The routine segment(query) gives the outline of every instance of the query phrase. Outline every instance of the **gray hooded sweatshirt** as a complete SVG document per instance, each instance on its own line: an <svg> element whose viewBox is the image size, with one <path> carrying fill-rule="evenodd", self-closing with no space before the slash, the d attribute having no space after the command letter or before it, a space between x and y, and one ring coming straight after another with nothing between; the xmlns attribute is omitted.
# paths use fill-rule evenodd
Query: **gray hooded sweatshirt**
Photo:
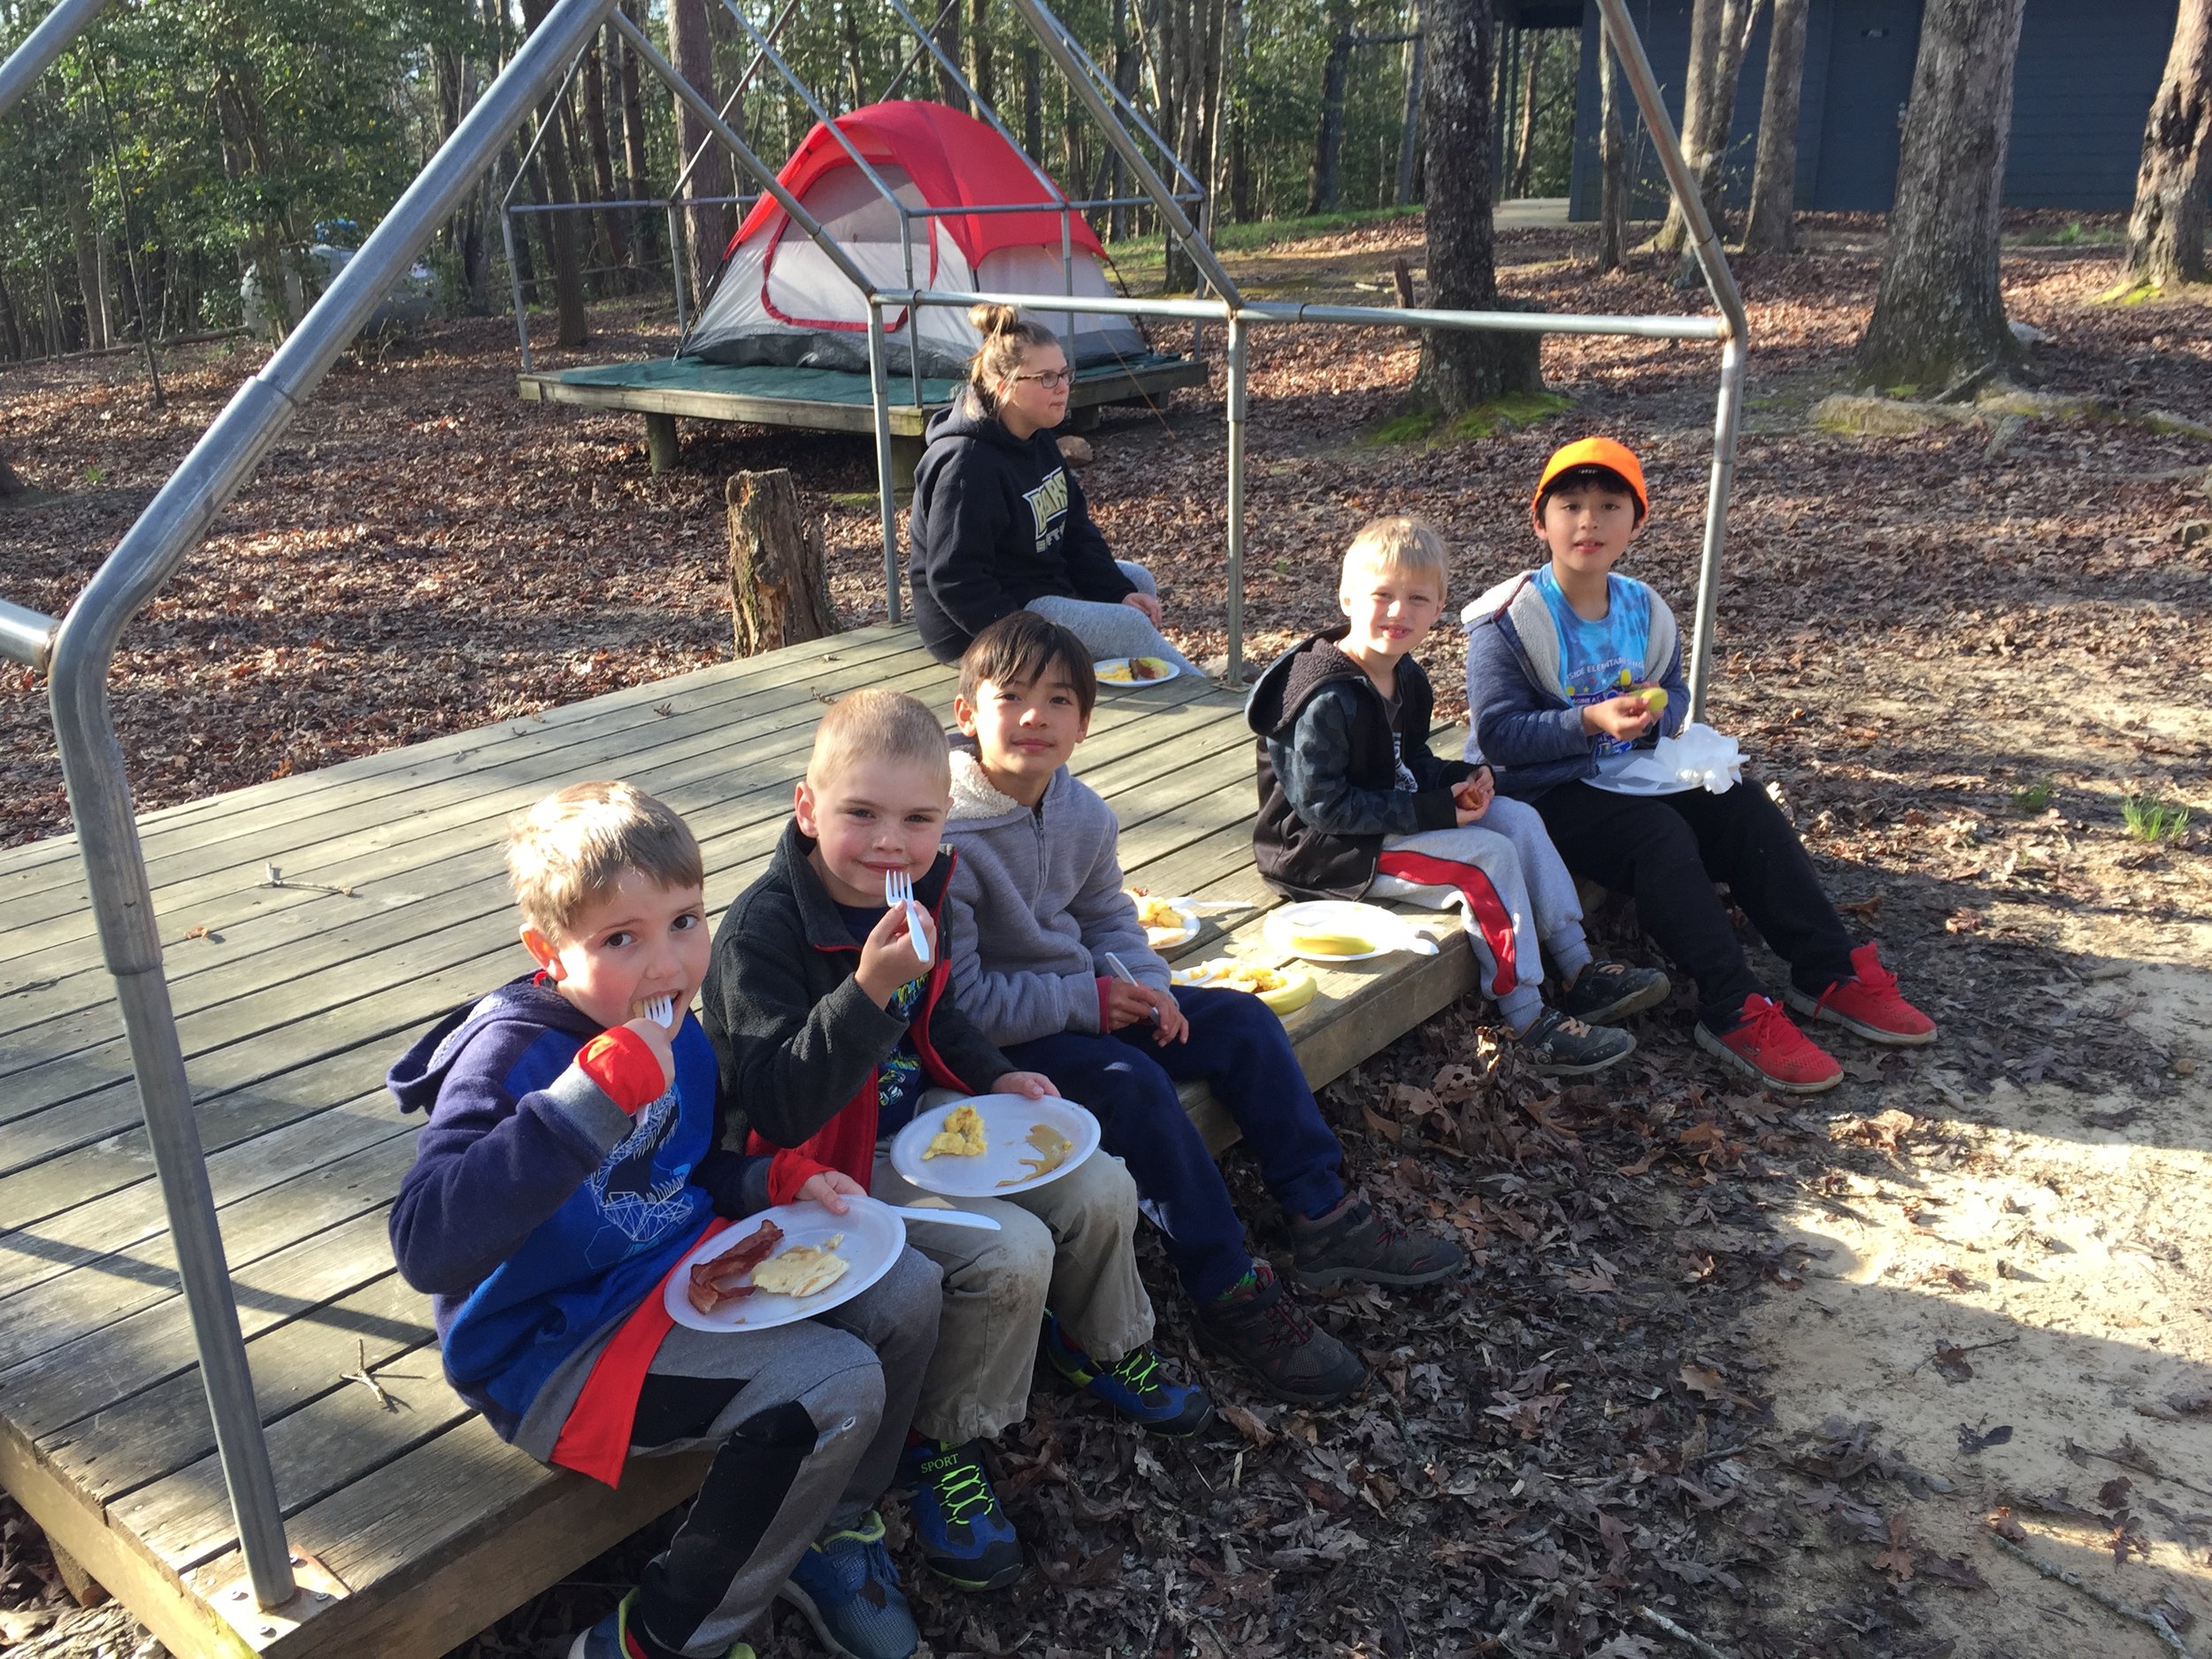
<svg viewBox="0 0 2212 1659"><path fill-rule="evenodd" d="M1110 974L1103 957L1110 950L1144 983L1163 990L1170 985L1168 964L1148 946L1133 902L1124 892L1117 855L1118 823L1108 803L1062 766L1034 811L1000 792L986 779L972 741L956 740L952 755L952 802L945 838L957 851L945 908L956 1002L990 1041L1002 1048L1067 1031L1097 1033L1101 1029L1097 979Z"/></svg>

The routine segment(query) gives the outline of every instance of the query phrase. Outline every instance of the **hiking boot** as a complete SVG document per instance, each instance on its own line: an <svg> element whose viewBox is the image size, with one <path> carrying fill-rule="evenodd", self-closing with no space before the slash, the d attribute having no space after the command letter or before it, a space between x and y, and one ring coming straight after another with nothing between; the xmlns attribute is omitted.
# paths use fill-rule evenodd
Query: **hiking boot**
<svg viewBox="0 0 2212 1659"><path fill-rule="evenodd" d="M1816 998L1791 986L1785 991L1789 1006L1810 1018L1836 1024L1867 1040L1888 1046L1920 1046L1932 1041L1938 1033L1936 1023L1898 995L1896 978L1880 964L1878 945L1870 942L1851 951L1854 978L1836 981Z"/></svg>
<svg viewBox="0 0 2212 1659"><path fill-rule="evenodd" d="M1747 996L1740 1023L1724 1033L1715 1033L1701 1019L1693 1027L1698 1045L1767 1087L1789 1094L1811 1094L1825 1091L1842 1080L1840 1064L1801 1033L1778 1003L1755 993Z"/></svg>
<svg viewBox="0 0 2212 1659"><path fill-rule="evenodd" d="M854 1528L822 1534L803 1554L779 1594L803 1614L826 1647L842 1659L908 1659L919 1644L919 1632L899 1586L896 1571L884 1544L885 1528L879 1515L871 1509Z"/></svg>
<svg viewBox="0 0 2212 1659"><path fill-rule="evenodd" d="M1608 1025L1657 1005L1666 998L1672 987L1664 972L1615 962L1593 960L1559 995L1555 1004L1562 1013L1589 1025Z"/></svg>
<svg viewBox="0 0 2212 1659"><path fill-rule="evenodd" d="M923 1440L907 1448L901 1474L915 1486L910 1512L926 1568L964 1591L980 1592L1005 1587L1022 1577L1026 1566L1019 1541L983 1466L978 1440L956 1446L934 1440Z"/></svg>
<svg viewBox="0 0 2212 1659"><path fill-rule="evenodd" d="M1365 1368L1358 1356L1335 1337L1319 1329L1292 1301L1268 1263L1256 1262L1242 1280L1194 1309L1196 1327L1204 1345L1237 1361L1275 1398L1294 1404L1327 1405L1346 1397L1366 1380Z"/></svg>
<svg viewBox="0 0 2212 1659"><path fill-rule="evenodd" d="M1637 1047L1633 1035L1610 1026L1594 1026L1548 1005L1532 1025L1516 1040L1531 1071L1544 1076L1578 1076L1601 1071L1626 1058Z"/></svg>
<svg viewBox="0 0 2212 1659"><path fill-rule="evenodd" d="M583 1632L578 1634L567 1650L567 1659L636 1659L637 1655L648 1650L638 1642L643 1627L632 1625L631 1619L638 1592L634 1588L623 1597L617 1608ZM755 1649L741 1640L731 1646L723 1659L756 1659Z"/></svg>
<svg viewBox="0 0 2212 1659"><path fill-rule="evenodd" d="M1048 1310L1041 1348L1054 1370L1067 1381L1104 1402L1123 1417L1158 1433L1177 1437L1198 1434L1213 1420L1214 1406L1203 1388L1171 1382L1164 1373L1160 1356L1148 1346L1139 1346L1110 1365L1102 1365L1068 1340L1056 1317Z"/></svg>
<svg viewBox="0 0 2212 1659"><path fill-rule="evenodd" d="M1427 1233L1409 1233L1379 1214L1363 1196L1350 1194L1321 1217L1292 1218L1294 1252L1292 1277L1302 1287L1331 1286L1349 1280L1389 1286L1417 1286L1455 1276L1467 1266L1466 1254L1454 1240Z"/></svg>

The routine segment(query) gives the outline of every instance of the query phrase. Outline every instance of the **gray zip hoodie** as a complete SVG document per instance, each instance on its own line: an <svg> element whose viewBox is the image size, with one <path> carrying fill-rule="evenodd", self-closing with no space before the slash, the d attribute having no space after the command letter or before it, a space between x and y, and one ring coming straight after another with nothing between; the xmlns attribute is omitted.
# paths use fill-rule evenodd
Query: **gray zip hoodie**
<svg viewBox="0 0 2212 1659"><path fill-rule="evenodd" d="M991 1042L1002 1048L1066 1031L1097 1033L1101 1029L1097 979L1109 974L1104 953L1114 952L1141 981L1162 990L1170 985L1167 964L1148 946L1133 902L1125 895L1117 856L1118 822L1103 799L1061 767L1034 811L1000 792L985 777L972 740L956 739L952 755L952 802L945 839L958 850L945 908L956 1002Z"/></svg>

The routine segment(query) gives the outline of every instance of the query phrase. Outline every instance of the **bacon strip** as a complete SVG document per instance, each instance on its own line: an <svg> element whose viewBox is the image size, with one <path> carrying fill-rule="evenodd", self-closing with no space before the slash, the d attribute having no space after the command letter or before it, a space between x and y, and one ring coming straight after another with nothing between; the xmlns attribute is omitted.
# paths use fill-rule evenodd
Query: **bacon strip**
<svg viewBox="0 0 2212 1659"><path fill-rule="evenodd" d="M725 1306L752 1294L753 1286L744 1280L752 1270L772 1255L785 1235L772 1222L764 1221L755 1231L722 1253L692 1265L686 1294L692 1305L702 1313L714 1313Z"/></svg>

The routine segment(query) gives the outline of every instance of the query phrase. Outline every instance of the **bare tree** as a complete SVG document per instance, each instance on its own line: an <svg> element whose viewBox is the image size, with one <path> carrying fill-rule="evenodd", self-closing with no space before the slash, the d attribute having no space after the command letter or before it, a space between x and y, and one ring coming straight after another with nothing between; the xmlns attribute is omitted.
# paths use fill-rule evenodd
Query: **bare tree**
<svg viewBox="0 0 2212 1659"><path fill-rule="evenodd" d="M1713 224L1720 224L1725 167L1738 79L1761 0L1695 0L1692 19L1692 42L1686 78L1682 138L1685 159L1698 181L1699 195ZM1652 246L1663 253L1686 253L1687 222L1679 203L1672 201Z"/></svg>
<svg viewBox="0 0 2212 1659"><path fill-rule="evenodd" d="M576 215L557 210L544 215L546 234L553 260L557 339L562 347L579 347L588 338L589 323L583 283L583 260L578 243ZM544 176L549 204L573 203L580 198L569 168L569 150L563 130L565 98L557 96L540 111L541 137L537 159ZM525 26L534 33L550 9L549 0L524 0Z"/></svg>
<svg viewBox="0 0 2212 1659"><path fill-rule="evenodd" d="M2212 0L2182 0L2165 72L2147 121L2120 292L2206 280L2207 185L2212 172Z"/></svg>
<svg viewBox="0 0 2212 1659"><path fill-rule="evenodd" d="M1440 309L1488 310L1498 308L1494 266L1492 103L1494 41L1490 0L1431 0L1427 9L1431 48L1423 111L1428 176L1440 186L1432 191L1425 218L1431 303ZM1456 413L1509 393L1542 390L1529 339L1486 333L1435 329L1424 335L1421 360L1407 401L1416 407Z"/></svg>
<svg viewBox="0 0 2212 1659"><path fill-rule="evenodd" d="M968 111L968 102L955 74L947 65L961 62L963 28L960 0L948 0L935 22L934 38L942 58L933 59L940 87L940 101L964 112Z"/></svg>
<svg viewBox="0 0 2212 1659"><path fill-rule="evenodd" d="M584 89L584 133L590 160L593 180L602 203L617 199L601 42L596 39L585 53L581 73ZM628 210L603 209L598 216L611 263L626 269L633 265ZM603 33L611 40L614 35L611 25Z"/></svg>
<svg viewBox="0 0 2212 1659"><path fill-rule="evenodd" d="M1528 37L1521 78L1517 138L1506 194L1509 199L1526 196L1532 161L1535 126L1535 103L1540 66L1549 42L1548 35L1541 31L1523 31Z"/></svg>
<svg viewBox="0 0 2212 1659"><path fill-rule="evenodd" d="M1354 15L1350 0L1330 0L1325 23L1331 45L1324 65L1321 108L1306 213L1312 214L1334 211L1339 198L1340 162L1345 120L1345 96L1351 57L1355 42Z"/></svg>
<svg viewBox="0 0 2212 1659"><path fill-rule="evenodd" d="M707 146L684 188L692 294L703 295L718 269L733 227L729 209L704 199L733 194L732 163L704 122L681 100L675 102L680 154L686 158ZM706 0L668 0L672 67L697 90L712 101L714 82L711 38L708 30ZM742 134L741 110L733 107L728 119Z"/></svg>
<svg viewBox="0 0 2212 1659"><path fill-rule="evenodd" d="M1418 149L1418 119L1425 68L1425 33L1424 15L1417 10L1408 52L1404 110L1402 124L1399 162L1394 196L1394 205L1408 205L1415 200L1414 183Z"/></svg>
<svg viewBox="0 0 2212 1659"><path fill-rule="evenodd" d="M1743 239L1745 251L1787 253L1793 248L1797 142L1807 31L1808 0L1774 0L1751 199Z"/></svg>
<svg viewBox="0 0 2212 1659"><path fill-rule="evenodd" d="M1871 319L1857 347L1854 370L1862 385L1939 389L2018 361L2018 348L2008 323L2000 285L2000 209L2024 0L1926 0L1905 125L1889 238Z"/></svg>
<svg viewBox="0 0 2212 1659"><path fill-rule="evenodd" d="M1621 101L1620 74L1611 28L1601 19L1600 66L1601 103L1599 140L1601 171L1601 207L1599 221L1598 264L1601 273L1623 268L1627 235L1628 208L1627 149Z"/></svg>

